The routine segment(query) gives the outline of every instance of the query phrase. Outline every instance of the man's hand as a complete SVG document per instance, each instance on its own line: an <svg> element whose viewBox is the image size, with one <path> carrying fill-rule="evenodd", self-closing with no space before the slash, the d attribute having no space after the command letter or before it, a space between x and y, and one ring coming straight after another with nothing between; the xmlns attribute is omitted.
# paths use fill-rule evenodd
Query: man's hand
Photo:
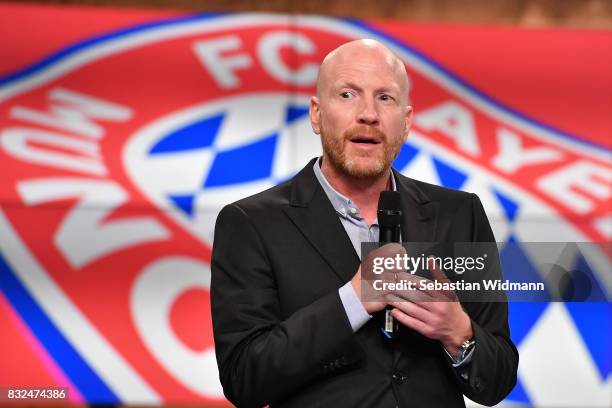
<svg viewBox="0 0 612 408"><path fill-rule="evenodd" d="M370 314L381 310L385 308L387 304L385 297L386 291L378 291L374 289L372 285L374 279L379 279L391 283L394 279L393 274L401 272L398 270L386 270L381 274L377 274L373 273L374 267L374 258L393 258L397 255L403 256L406 253L404 248L399 244L395 243L390 243L371 251L359 267L351 282L354 289L366 310ZM364 268L362 273L362 264Z"/></svg>
<svg viewBox="0 0 612 408"><path fill-rule="evenodd" d="M367 300L368 296L364 295L368 291L368 287L364 287L363 295L362 293L362 283L361 264L351 281L351 284L365 309L366 309L367 313L371 314L378 311L384 309L387 304L385 301L364 301L364 296ZM365 282L363 286L366 286Z"/></svg>
<svg viewBox="0 0 612 408"><path fill-rule="evenodd" d="M463 342L472 338L473 334L470 317L466 314L453 291L435 290L416 290L414 291L397 291L387 295L390 304L395 308L392 312L392 316L405 326L410 328L429 338L439 340L448 353L452 356L457 355ZM449 281L442 271L434 267L431 272L435 280L442 283L448 283ZM423 278L403 273L400 279L416 281L425 280Z"/></svg>

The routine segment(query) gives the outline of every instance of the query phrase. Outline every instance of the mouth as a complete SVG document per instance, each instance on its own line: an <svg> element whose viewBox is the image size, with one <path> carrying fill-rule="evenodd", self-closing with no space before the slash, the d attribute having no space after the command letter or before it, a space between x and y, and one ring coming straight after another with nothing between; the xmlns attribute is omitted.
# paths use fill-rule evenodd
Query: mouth
<svg viewBox="0 0 612 408"><path fill-rule="evenodd" d="M375 136L357 135L355 136L354 136L349 139L351 143L353 143L361 145L376 145L381 143L381 139Z"/></svg>

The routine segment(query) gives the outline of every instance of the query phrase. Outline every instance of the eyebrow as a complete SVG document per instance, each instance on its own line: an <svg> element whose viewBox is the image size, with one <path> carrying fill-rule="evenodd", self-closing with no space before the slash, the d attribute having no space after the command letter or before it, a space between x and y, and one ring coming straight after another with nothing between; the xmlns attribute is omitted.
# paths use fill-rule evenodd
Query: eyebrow
<svg viewBox="0 0 612 408"><path fill-rule="evenodd" d="M349 88L354 89L358 91L363 91L363 88L352 82L339 82L335 87L336 89L341 88ZM395 92L399 93L400 91L398 86L397 88L399 89L393 89L393 87L382 87L375 89L376 94L377 93L382 92L392 93L390 92Z"/></svg>

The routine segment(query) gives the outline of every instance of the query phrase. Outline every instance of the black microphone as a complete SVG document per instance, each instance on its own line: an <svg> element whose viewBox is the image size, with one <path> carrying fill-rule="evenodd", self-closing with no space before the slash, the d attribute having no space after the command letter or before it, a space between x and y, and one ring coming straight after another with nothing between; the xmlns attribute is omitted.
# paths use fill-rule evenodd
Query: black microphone
<svg viewBox="0 0 612 408"><path fill-rule="evenodd" d="M396 191L381 191L379 198L377 214L379 227L379 243L393 243L391 242L401 243L401 224L402 214L400 194ZM391 314L392 307L387 306L384 311L382 329L385 336L390 339L398 332L399 326Z"/></svg>
<svg viewBox="0 0 612 408"><path fill-rule="evenodd" d="M401 243L401 238L400 234L401 228L402 211L401 207L400 194L396 191L382 191L379 198L377 214L380 234L379 239L379 243L389 243L394 242Z"/></svg>

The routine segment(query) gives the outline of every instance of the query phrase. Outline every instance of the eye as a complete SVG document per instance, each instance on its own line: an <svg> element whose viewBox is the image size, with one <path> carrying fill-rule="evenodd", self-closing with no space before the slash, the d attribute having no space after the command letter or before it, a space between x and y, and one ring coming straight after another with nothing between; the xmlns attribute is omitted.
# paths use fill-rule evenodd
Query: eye
<svg viewBox="0 0 612 408"><path fill-rule="evenodd" d="M340 93L341 98L347 99L352 97L353 95L348 91L344 91Z"/></svg>
<svg viewBox="0 0 612 408"><path fill-rule="evenodd" d="M386 101L390 101L394 99L390 96L391 95L386 94L381 94L380 97L381 100Z"/></svg>

